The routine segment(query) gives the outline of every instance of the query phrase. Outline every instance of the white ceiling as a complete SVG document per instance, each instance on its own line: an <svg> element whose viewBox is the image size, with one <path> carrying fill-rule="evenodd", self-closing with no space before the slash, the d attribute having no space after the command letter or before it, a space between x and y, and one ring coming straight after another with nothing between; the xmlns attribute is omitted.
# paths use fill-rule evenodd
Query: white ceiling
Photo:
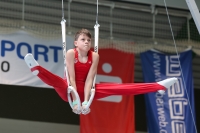
<svg viewBox="0 0 200 133"><path fill-rule="evenodd" d="M183 9L188 10L187 3L186 5L186 0L165 0L165 1L168 7L175 8ZM152 5L165 6L164 1L164 0L121 0L124 1L133 2L137 3L148 4ZM200 0L197 0L195 1L199 9L200 7Z"/></svg>

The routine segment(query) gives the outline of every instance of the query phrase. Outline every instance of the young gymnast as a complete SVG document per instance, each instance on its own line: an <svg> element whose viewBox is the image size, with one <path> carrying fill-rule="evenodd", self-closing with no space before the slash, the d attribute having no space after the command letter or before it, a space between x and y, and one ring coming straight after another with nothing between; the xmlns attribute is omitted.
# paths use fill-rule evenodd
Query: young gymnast
<svg viewBox="0 0 200 133"><path fill-rule="evenodd" d="M94 77L96 73L99 60L99 55L96 53L90 50L91 46L91 36L90 32L86 29L82 29L76 33L74 38L74 42L75 48L71 49L66 52L66 61L68 72L70 85L78 92L80 99L82 103L82 109L84 110L88 102L90 96L90 92L93 82ZM135 95L148 93L153 92L158 92L162 94L166 91L165 90L175 83L177 80L177 78L170 78L159 82L151 83L105 83L95 84L95 94L94 99L102 98L113 95ZM67 90L68 86L66 78L62 78L50 72L38 64L36 60L34 59L33 55L29 53L24 57L25 61L31 70L33 74L38 76L43 82L53 87L61 98L65 101L68 102L67 94ZM73 112L78 114L81 113L77 111L77 100L73 93L72 95L73 101Z"/></svg>

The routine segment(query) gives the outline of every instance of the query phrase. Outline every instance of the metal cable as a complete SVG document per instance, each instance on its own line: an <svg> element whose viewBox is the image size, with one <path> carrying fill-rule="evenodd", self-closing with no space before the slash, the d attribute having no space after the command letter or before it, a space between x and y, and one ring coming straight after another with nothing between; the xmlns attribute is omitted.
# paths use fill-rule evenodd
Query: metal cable
<svg viewBox="0 0 200 133"><path fill-rule="evenodd" d="M169 23L172 36L175 48L175 49L178 59L180 69L182 78L183 78L184 88L186 92L187 97L190 110L192 117L192 118L194 125L196 133L198 133L197 130L197 129L194 118L194 114L193 114L190 102L188 94L186 87L185 79L184 79L181 65L180 61L179 57L180 58L177 48L177 47L174 35L171 23L169 15L167 6L166 1L167 0L164 0L164 2L165 6L168 19Z"/></svg>

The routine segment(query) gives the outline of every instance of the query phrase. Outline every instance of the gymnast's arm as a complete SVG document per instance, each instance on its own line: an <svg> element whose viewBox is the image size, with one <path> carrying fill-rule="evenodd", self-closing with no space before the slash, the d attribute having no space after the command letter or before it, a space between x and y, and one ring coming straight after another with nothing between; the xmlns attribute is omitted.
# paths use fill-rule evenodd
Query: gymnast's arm
<svg viewBox="0 0 200 133"><path fill-rule="evenodd" d="M95 74L96 74L99 61L99 57L98 53L93 52L92 55L92 64L89 71L85 82L84 93L84 101L88 101L89 99L90 91L92 87Z"/></svg>
<svg viewBox="0 0 200 133"><path fill-rule="evenodd" d="M75 76L74 63L75 54L73 49L69 49L66 53L66 65L68 66L66 66L68 70L69 78L70 85L76 90L77 90L75 79ZM76 98L74 94L72 93L73 100L76 100Z"/></svg>

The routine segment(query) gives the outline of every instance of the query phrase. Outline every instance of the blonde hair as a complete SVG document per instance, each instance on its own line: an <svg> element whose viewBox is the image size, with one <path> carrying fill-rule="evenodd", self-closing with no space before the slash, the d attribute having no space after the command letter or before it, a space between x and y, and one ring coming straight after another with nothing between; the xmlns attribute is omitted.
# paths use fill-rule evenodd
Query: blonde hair
<svg viewBox="0 0 200 133"><path fill-rule="evenodd" d="M79 30L76 34L75 33L74 40L77 41L80 35L84 34L90 38L91 38L91 34L89 30L85 29L83 29Z"/></svg>

